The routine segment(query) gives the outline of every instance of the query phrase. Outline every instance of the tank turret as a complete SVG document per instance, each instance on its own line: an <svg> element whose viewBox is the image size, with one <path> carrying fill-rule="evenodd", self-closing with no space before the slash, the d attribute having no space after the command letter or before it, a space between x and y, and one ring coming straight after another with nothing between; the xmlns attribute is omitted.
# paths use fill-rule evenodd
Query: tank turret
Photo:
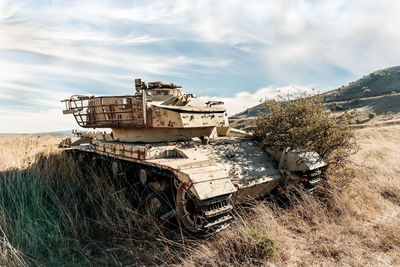
<svg viewBox="0 0 400 267"><path fill-rule="evenodd" d="M74 95L62 101L67 105L64 114L73 114L78 124L84 128L112 128L114 140L122 142L157 142L180 141L186 140L196 137L209 136L218 132L219 135L225 135L229 128L228 119L225 108L221 106L224 102L203 102L192 94L186 94L176 84L161 81L145 83L142 79L135 79L136 92L134 95L114 96L92 96Z"/></svg>

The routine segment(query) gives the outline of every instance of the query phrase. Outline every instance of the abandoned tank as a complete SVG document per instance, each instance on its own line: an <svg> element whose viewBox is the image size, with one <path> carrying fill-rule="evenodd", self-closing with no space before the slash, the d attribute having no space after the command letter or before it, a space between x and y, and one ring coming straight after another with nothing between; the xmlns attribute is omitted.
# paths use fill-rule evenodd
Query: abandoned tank
<svg viewBox="0 0 400 267"><path fill-rule="evenodd" d="M115 176L124 176L132 188L138 189L141 200L152 214L165 221L175 217L187 233L203 237L211 235L227 227L232 219L232 202L241 202L268 194L279 185L297 183L310 191L314 190L321 179L321 173L326 165L317 153L305 151L274 151L261 148L253 139L251 134L229 127L228 117L222 102L216 101L203 102L192 94L186 94L176 84L165 82L150 82L146 84L142 79L135 79L136 94L117 96L93 96L73 95L70 99L62 100L65 104L64 114L73 114L79 126L86 128L111 128L112 133L74 132L80 138L72 142L64 142L60 145L68 150L108 162Z"/></svg>

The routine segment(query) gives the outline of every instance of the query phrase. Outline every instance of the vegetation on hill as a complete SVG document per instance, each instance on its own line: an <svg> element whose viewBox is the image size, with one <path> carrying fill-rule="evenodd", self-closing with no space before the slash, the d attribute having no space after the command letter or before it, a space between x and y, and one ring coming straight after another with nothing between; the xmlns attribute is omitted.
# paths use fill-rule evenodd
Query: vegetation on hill
<svg viewBox="0 0 400 267"><path fill-rule="evenodd" d="M324 98L324 102L328 103L332 102L349 101L356 99L386 95L400 93L400 66L379 70L367 75L356 81L350 83L335 90L330 91L322 95Z"/></svg>

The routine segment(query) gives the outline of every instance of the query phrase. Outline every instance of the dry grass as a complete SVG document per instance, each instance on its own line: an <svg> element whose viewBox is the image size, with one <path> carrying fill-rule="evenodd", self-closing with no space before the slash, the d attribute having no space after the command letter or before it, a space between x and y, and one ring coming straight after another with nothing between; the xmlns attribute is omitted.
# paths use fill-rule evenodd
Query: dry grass
<svg viewBox="0 0 400 267"><path fill-rule="evenodd" d="M11 169L19 169L23 170L34 163L38 154L42 154L49 155L55 152L55 149L60 141L60 138L53 137L49 136L38 136L34 135L30 136L17 135L15 136L8 136L0 137L0 171L3 171Z"/></svg>
<svg viewBox="0 0 400 267"><path fill-rule="evenodd" d="M179 233L160 228L150 219L138 213L131 205L127 198L93 172L88 175L81 173L73 161L61 155L55 147L57 139L49 137L9 138L0 140L0 177L1 181L0 226L3 232L0 241L0 261L9 265L23 265L28 263L93 265L98 264L121 265L182 265L186 266L267 265L285 266L290 265L352 265L357 266L400 265L400 148L400 126L356 130L361 150L352 158L353 164L345 170L330 170L329 184L313 196L303 195L300 199L294 198L289 206L278 205L272 201L258 200L245 207L237 207L236 220L230 228L211 238L204 240L188 240L182 245ZM24 193L33 201L33 205L26 205L26 200L12 195ZM38 153L44 153L44 159L35 158ZM19 210L32 211L23 216Z"/></svg>

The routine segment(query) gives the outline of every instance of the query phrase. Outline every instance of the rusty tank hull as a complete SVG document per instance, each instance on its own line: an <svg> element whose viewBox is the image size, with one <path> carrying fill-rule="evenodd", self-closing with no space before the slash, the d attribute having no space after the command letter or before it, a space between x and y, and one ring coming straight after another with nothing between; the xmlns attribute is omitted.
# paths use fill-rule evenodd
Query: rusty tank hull
<svg viewBox="0 0 400 267"><path fill-rule="evenodd" d="M99 157L111 163L113 172L124 175L131 184L137 184L147 192L144 201L150 205L149 210L161 220L168 220L173 217L177 218L188 233L203 237L208 236L228 227L232 217L231 213L233 208L230 201L241 202L268 194L280 184L295 181L302 183L311 191L321 178L321 171L326 165L316 153L301 151L270 151L262 149L252 138L251 134L229 128L226 112L221 102L201 102L195 96L185 94L174 84L159 82L146 84L138 78L135 82L137 92L135 95L102 97L74 96L63 101L66 105L65 114L73 114L78 124L86 128L111 128L113 133L76 133L79 138L73 142L64 142L66 149L77 151L95 157Z"/></svg>

